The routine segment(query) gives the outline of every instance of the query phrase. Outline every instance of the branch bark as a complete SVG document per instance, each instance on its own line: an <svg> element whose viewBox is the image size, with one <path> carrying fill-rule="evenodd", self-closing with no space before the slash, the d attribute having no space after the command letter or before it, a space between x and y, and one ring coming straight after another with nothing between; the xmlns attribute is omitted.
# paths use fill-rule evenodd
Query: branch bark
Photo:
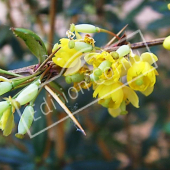
<svg viewBox="0 0 170 170"><path fill-rule="evenodd" d="M150 46L148 47L153 46L164 44L163 43L163 42L165 38L158 38L160 39L156 39L149 41L143 42L139 42L131 44L130 44L132 49L144 48L145 47ZM120 46L116 46L112 45L106 48L104 49L109 52L117 50L119 47Z"/></svg>

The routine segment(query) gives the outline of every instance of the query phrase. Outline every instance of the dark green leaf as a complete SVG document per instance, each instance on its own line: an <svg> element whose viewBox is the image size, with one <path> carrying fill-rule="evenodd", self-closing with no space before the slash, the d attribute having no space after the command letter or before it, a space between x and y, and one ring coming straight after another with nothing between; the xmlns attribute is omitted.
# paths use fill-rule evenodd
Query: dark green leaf
<svg viewBox="0 0 170 170"><path fill-rule="evenodd" d="M37 35L32 31L26 29L20 28L11 28L11 29L16 36L19 37L25 41L25 43L31 52L38 58L40 64L41 63L45 60L45 59L47 55L47 51L45 46L43 42L39 36Z"/></svg>

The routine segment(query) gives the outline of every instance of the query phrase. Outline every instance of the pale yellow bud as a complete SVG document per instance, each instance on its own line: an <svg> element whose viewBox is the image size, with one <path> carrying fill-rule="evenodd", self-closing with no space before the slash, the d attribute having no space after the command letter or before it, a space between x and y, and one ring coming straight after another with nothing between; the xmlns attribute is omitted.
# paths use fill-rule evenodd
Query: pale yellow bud
<svg viewBox="0 0 170 170"><path fill-rule="evenodd" d="M168 50L170 50L170 36L169 36L167 37L166 37L163 43L163 47Z"/></svg>

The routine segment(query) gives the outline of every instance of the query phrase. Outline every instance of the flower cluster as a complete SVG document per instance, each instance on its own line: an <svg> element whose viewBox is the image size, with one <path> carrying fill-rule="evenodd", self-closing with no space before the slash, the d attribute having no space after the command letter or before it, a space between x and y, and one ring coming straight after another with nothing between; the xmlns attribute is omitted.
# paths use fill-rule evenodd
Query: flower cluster
<svg viewBox="0 0 170 170"><path fill-rule="evenodd" d="M53 62L66 70L64 74L67 83L74 83L74 88L79 91L81 87L82 88L88 89L91 85L94 91L93 97L98 99L98 103L107 108L110 114L114 117L121 115L127 114L126 107L130 102L134 107L139 108L139 100L136 91L139 91L146 96L152 93L156 79L156 75L158 75L156 69L152 65L159 59L152 53L146 52L141 54L140 56L133 53L133 52L129 45L123 45L118 47L117 50L110 52L107 51L107 48L100 48L95 46L95 41L90 35L86 34L84 38L78 32L91 33L100 32L100 28L87 24L74 25L72 24L69 31L67 32L68 38L60 40L60 44L56 44L53 50L59 47L62 47L55 55Z"/></svg>
<svg viewBox="0 0 170 170"><path fill-rule="evenodd" d="M45 45L38 50L34 47L33 54L37 54L38 51L38 57L40 57L39 64L35 66L33 73L29 76L25 76L0 69L0 73L12 76L11 80L1 76L0 77L0 96L12 90L23 88L13 97L4 98L5 100L0 102L0 128L5 136L9 135L11 133L14 126L14 114L16 111L20 114L19 109L24 106L25 107L24 111L21 115L18 127L18 132L15 137L21 138L24 136L33 123L34 117L34 111L33 106L36 99L43 87L50 93L63 108L78 127L83 131L82 127L60 99L61 95L60 96L61 89L53 82L49 83L49 79L54 78L58 72L57 68L63 73L66 83L70 84L73 83L73 90L79 91L85 89L93 88L94 91L93 96L101 106L108 108L109 113L114 117L127 114L126 106L130 103L135 107L139 109L139 99L136 93L138 91L147 96L152 93L156 79L157 72L153 64L159 59L152 53L146 52L139 55L134 54L130 46L130 44L124 43L124 45L119 46L121 40L118 36L111 32L92 25L86 24L75 25L71 24L70 29L65 33L69 37L60 39L59 43L54 45L52 54L46 59L39 56L43 48L46 52ZM100 48L95 46L95 40L88 33L97 33L99 32L104 32L112 35L119 40L117 44L112 45L113 39L104 47ZM33 40L37 39L39 43L41 39L28 30L24 30L30 36L26 37L24 35L24 42L28 37L28 43L30 38ZM164 41L163 46L170 51L170 39L168 36ZM22 33L23 29L17 29L18 33ZM79 33L86 33L83 38ZM28 47L32 47L32 40L29 45L27 44ZM42 40L38 45L43 44ZM54 58L49 62L52 56ZM48 86L50 86L54 89L54 91Z"/></svg>

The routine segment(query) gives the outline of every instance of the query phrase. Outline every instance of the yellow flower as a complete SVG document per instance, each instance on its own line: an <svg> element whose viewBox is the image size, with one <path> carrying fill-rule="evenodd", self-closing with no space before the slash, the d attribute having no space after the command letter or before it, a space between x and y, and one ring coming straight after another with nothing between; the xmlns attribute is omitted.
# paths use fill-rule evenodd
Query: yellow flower
<svg viewBox="0 0 170 170"><path fill-rule="evenodd" d="M170 36L169 36L167 37L166 37L163 43L163 47L168 50L170 50Z"/></svg>
<svg viewBox="0 0 170 170"><path fill-rule="evenodd" d="M170 3L167 5L169 10L170 10Z"/></svg>
<svg viewBox="0 0 170 170"><path fill-rule="evenodd" d="M15 110L13 107L9 107L6 111L5 110L0 120L0 129L4 130L3 131L3 135L5 136L9 136L7 135L11 134L12 130L14 126L14 118L13 114Z"/></svg>
<svg viewBox="0 0 170 170"><path fill-rule="evenodd" d="M134 106L138 108L139 106L139 101L138 97L134 91L132 89L120 82L116 82L118 83L108 84L110 85L103 84L97 85L97 86L93 94L93 97L97 97L98 95L99 100L99 104L101 104L105 107L114 109L118 109L125 100L126 104L130 103L129 102L133 104Z"/></svg>
<svg viewBox="0 0 170 170"><path fill-rule="evenodd" d="M155 68L151 66L148 62L140 61L139 62L135 62L129 69L127 73L127 80L129 85L132 89L140 91L146 96L153 92L154 85L156 81L156 75L158 75L158 74Z"/></svg>
<svg viewBox="0 0 170 170"><path fill-rule="evenodd" d="M104 60L106 60L112 63L113 62L115 62L113 58L110 54L110 53L104 51L100 54L101 53L91 53L86 55L84 59L85 59L85 60L88 64L93 65L94 68L100 67L99 66Z"/></svg>
<svg viewBox="0 0 170 170"><path fill-rule="evenodd" d="M52 59L55 64L61 67L68 68L73 67L77 65L80 65L80 58L82 54L82 52L80 52L74 49L75 48L70 49L68 45L68 44L70 40L65 38L61 38L63 39L60 39L60 43L62 44L55 44L53 48L53 52L54 51L58 48L61 47L61 49L54 55L56 56L52 58L54 59Z"/></svg>
<svg viewBox="0 0 170 170"><path fill-rule="evenodd" d="M118 60L113 59L112 55L109 53L105 51L104 50L101 54L99 53L92 53L85 56L85 59L88 64L93 65L94 68L93 73L96 76L98 76L98 81L100 82L102 81L103 83L103 80L110 84L110 82L113 83L113 81L115 82L119 81L121 74L122 67L122 63L118 62L120 61Z"/></svg>

